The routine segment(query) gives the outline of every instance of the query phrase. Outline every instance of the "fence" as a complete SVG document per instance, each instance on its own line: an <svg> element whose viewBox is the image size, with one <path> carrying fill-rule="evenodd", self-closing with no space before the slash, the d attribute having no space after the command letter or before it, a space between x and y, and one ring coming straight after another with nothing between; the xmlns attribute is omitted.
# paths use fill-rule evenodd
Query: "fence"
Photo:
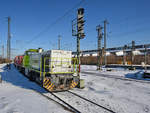
<svg viewBox="0 0 150 113"><path fill-rule="evenodd" d="M82 56L81 59L81 64L86 65L96 65L97 63L97 56ZM109 55L111 56L107 56L107 64L123 64L123 56ZM141 65L142 62L145 62L145 56L143 55L137 55L135 56L134 57L133 64L137 65ZM127 55L126 57L126 61L130 66L131 62L131 55ZM147 55L146 61L149 66L150 64L150 55Z"/></svg>

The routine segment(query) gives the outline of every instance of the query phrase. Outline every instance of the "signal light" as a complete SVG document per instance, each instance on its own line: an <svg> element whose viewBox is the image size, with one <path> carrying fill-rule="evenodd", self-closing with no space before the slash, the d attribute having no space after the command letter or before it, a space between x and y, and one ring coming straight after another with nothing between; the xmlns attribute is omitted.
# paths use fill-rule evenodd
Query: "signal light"
<svg viewBox="0 0 150 113"><path fill-rule="evenodd" d="M83 18L84 16L84 10L85 9L82 8L78 9L77 23L77 32L78 30L77 36L80 38L84 38L85 37L84 30L84 22L85 22Z"/></svg>

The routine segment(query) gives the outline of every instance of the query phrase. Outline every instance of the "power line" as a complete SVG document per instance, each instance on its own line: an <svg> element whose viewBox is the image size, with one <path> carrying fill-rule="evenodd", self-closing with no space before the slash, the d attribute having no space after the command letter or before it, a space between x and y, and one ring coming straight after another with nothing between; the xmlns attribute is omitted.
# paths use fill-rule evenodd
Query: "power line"
<svg viewBox="0 0 150 113"><path fill-rule="evenodd" d="M32 42L38 39L39 38L41 38L39 37L50 29L56 24L60 21L71 12L77 7L78 7L85 1L83 0L82 0L73 7L66 12L65 12L63 16L62 16L57 19L55 20L57 21L55 21L49 25L43 30L40 32L34 37L29 41L27 43L28 45Z"/></svg>
<svg viewBox="0 0 150 113"><path fill-rule="evenodd" d="M111 22L110 27L112 25L116 25L119 26L117 25L121 26L119 25L124 26L121 24L126 24L129 23L129 20L134 20L132 23L134 23L129 25L135 26L144 25L142 24L147 24L148 20L149 22L149 18L147 19L146 17L146 21L145 19L144 22L140 23L136 21L135 20L135 18L131 17L132 18L129 17L127 17L125 18L118 22L119 21L115 22ZM95 31L95 27L96 25L95 23L94 27L93 27L90 29L86 30L87 33L94 31ZM138 20L143 19L141 18L139 19L139 18L136 18L136 20L138 19ZM142 20L140 20L142 21L144 21ZM100 20L101 20L101 19L100 18ZM127 22L128 23L126 23L126 22ZM115 27L116 27L117 26L115 26Z"/></svg>
<svg viewBox="0 0 150 113"><path fill-rule="evenodd" d="M117 35L113 35L110 37L122 37L133 34L133 33L137 33L144 32L150 29L148 28L150 27L144 27L146 28L135 29L134 31L124 32Z"/></svg>
<svg viewBox="0 0 150 113"><path fill-rule="evenodd" d="M7 17L8 21L8 33L7 46L7 59L9 59L10 61L11 57L11 49L10 38L11 40L10 31L10 17Z"/></svg>
<svg viewBox="0 0 150 113"><path fill-rule="evenodd" d="M61 48L60 45L61 47L60 43L61 39L61 35L59 35L58 38L58 50L62 49Z"/></svg>
<svg viewBox="0 0 150 113"><path fill-rule="evenodd" d="M107 63L106 50L106 44L107 32L106 33L107 30L106 29L108 22L107 20L104 20L104 61L105 67Z"/></svg>

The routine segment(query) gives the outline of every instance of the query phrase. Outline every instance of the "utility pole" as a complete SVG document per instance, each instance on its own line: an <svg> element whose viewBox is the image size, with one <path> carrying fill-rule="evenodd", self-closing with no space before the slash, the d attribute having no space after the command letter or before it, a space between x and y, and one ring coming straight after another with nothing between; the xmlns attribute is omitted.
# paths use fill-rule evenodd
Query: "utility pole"
<svg viewBox="0 0 150 113"><path fill-rule="evenodd" d="M79 67L78 65L79 69L78 71L78 75L79 77L80 67L80 62L81 64L80 59L80 39L81 38L77 37L77 55L78 63Z"/></svg>
<svg viewBox="0 0 150 113"><path fill-rule="evenodd" d="M144 54L144 58L145 62L144 60L145 66L145 72L147 69L147 65L146 67L147 63L147 48L145 44L144 46L145 50Z"/></svg>
<svg viewBox="0 0 150 113"><path fill-rule="evenodd" d="M77 57L79 65L78 75L80 79L80 73L79 75L80 71L80 63L81 65L80 56L80 39L83 39L85 37L84 30L84 22L85 22L83 18L84 16L84 8L79 8L77 14Z"/></svg>
<svg viewBox="0 0 150 113"><path fill-rule="evenodd" d="M106 50L106 42L107 34L106 31L107 33L106 28L108 23L107 20L104 20L104 64L106 67L107 63Z"/></svg>
<svg viewBox="0 0 150 113"><path fill-rule="evenodd" d="M135 49L135 41L132 41L132 45L131 56L131 66L133 66L134 58L134 56L133 52Z"/></svg>
<svg viewBox="0 0 150 113"><path fill-rule="evenodd" d="M10 59L11 55L10 57L11 53L11 48L10 41L11 37L10 32L10 17L7 17L8 21L8 33L7 46L7 59L10 60L11 58Z"/></svg>
<svg viewBox="0 0 150 113"><path fill-rule="evenodd" d="M102 47L102 65L105 65L104 58L104 47Z"/></svg>
<svg viewBox="0 0 150 113"><path fill-rule="evenodd" d="M77 38L77 56L78 64L77 75L80 81L80 62L81 64L80 59L80 52L81 54L80 49L80 39L83 39L85 37L84 30L84 21L85 23L83 16L84 18L84 8L79 8L77 12L77 18L72 20L72 36L76 36Z"/></svg>
<svg viewBox="0 0 150 113"><path fill-rule="evenodd" d="M4 45L2 45L2 58L4 58Z"/></svg>
<svg viewBox="0 0 150 113"><path fill-rule="evenodd" d="M97 60L97 70L101 70L102 62L102 51L101 46L102 32L102 28L99 24L96 28L96 29L98 33L98 47Z"/></svg>
<svg viewBox="0 0 150 113"><path fill-rule="evenodd" d="M126 61L126 51L125 50L127 49L127 45L124 45L123 50L123 65L125 65Z"/></svg>
<svg viewBox="0 0 150 113"><path fill-rule="evenodd" d="M61 49L60 44L61 39L61 35L59 35L58 38L58 50L60 50Z"/></svg>

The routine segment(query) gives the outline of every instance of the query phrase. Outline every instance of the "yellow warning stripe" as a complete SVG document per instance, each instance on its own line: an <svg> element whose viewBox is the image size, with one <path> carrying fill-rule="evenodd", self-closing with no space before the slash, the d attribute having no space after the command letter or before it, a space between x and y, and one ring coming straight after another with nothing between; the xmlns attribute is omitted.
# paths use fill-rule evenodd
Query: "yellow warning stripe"
<svg viewBox="0 0 150 113"><path fill-rule="evenodd" d="M43 82L47 81L47 77L46 80L45 78Z"/></svg>
<svg viewBox="0 0 150 113"><path fill-rule="evenodd" d="M72 84L77 85L77 83L75 82Z"/></svg>
<svg viewBox="0 0 150 113"><path fill-rule="evenodd" d="M49 82L51 81L47 80L44 84L45 87L48 83Z"/></svg>
<svg viewBox="0 0 150 113"><path fill-rule="evenodd" d="M49 87L47 89L51 88L53 84L51 83Z"/></svg>
<svg viewBox="0 0 150 113"><path fill-rule="evenodd" d="M54 85L50 88L52 89L56 86Z"/></svg>
<svg viewBox="0 0 150 113"><path fill-rule="evenodd" d="M45 87L47 89L51 83L50 81Z"/></svg>
<svg viewBox="0 0 150 113"><path fill-rule="evenodd" d="M72 83L72 87L75 87L74 83L73 85Z"/></svg>
<svg viewBox="0 0 150 113"><path fill-rule="evenodd" d="M44 81L44 83L50 79L45 78L47 79L44 79L43 83Z"/></svg>
<svg viewBox="0 0 150 113"><path fill-rule="evenodd" d="M45 86L46 86L49 81L47 81L47 82L42 85Z"/></svg>
<svg viewBox="0 0 150 113"><path fill-rule="evenodd" d="M69 88L73 88L78 84L76 82L72 81L71 87Z"/></svg>
<svg viewBox="0 0 150 113"><path fill-rule="evenodd" d="M48 87L46 86L50 84L50 80L48 78L47 81L44 83L44 87Z"/></svg>
<svg viewBox="0 0 150 113"><path fill-rule="evenodd" d="M51 88L51 91L54 87L54 84Z"/></svg>
<svg viewBox="0 0 150 113"><path fill-rule="evenodd" d="M55 87L54 86L51 82L50 79L46 78L45 78L43 82L43 84L44 82L43 87L49 90L51 90Z"/></svg>
<svg viewBox="0 0 150 113"><path fill-rule="evenodd" d="M50 89L51 91L54 87L54 86L53 84L52 87Z"/></svg>
<svg viewBox="0 0 150 113"><path fill-rule="evenodd" d="M49 91L53 90L54 86L51 82L51 85L47 88Z"/></svg>

